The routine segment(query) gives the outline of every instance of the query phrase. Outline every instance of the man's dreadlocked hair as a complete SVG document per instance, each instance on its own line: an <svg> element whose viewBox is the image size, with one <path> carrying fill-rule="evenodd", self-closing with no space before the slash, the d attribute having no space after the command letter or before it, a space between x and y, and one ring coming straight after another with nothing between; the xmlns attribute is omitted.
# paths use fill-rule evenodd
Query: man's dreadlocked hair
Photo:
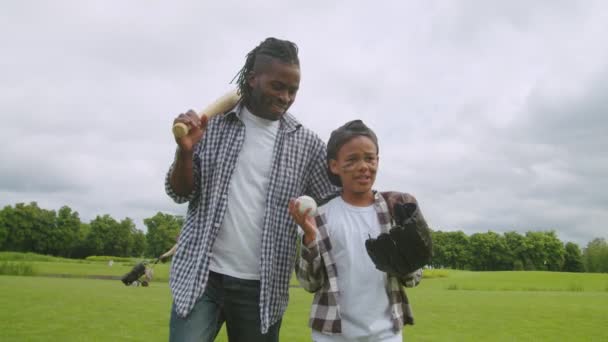
<svg viewBox="0 0 608 342"><path fill-rule="evenodd" d="M242 98L246 100L250 95L250 87L247 81L247 77L253 70L257 56L263 55L278 59L279 60L284 63L299 65L298 52L298 46L294 43L286 40L282 40L271 37L266 39L251 51L247 54L245 64L235 77L236 81L238 87L238 91Z"/></svg>

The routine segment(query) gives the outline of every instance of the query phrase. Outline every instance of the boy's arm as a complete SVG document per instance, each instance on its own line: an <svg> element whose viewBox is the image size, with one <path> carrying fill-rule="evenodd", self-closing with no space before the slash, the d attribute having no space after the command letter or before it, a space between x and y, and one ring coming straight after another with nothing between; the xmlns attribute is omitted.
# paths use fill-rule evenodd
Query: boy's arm
<svg viewBox="0 0 608 342"><path fill-rule="evenodd" d="M296 275L300 283L305 290L309 292L316 292L326 283L326 276L318 246L316 240L311 242L308 246L304 244L304 237L302 236L299 240L301 241L296 266Z"/></svg>
<svg viewBox="0 0 608 342"><path fill-rule="evenodd" d="M312 217L310 214L311 208L306 209L304 212L300 211L300 204L294 199L290 199L288 206L289 212L292 218L298 226L298 235L300 242L297 261L295 267L297 277L303 288L310 292L316 292L324 285L325 271L323 267L323 260L320 253L318 241L320 240L319 232L317 227L321 227L324 223L323 217L318 216Z"/></svg>

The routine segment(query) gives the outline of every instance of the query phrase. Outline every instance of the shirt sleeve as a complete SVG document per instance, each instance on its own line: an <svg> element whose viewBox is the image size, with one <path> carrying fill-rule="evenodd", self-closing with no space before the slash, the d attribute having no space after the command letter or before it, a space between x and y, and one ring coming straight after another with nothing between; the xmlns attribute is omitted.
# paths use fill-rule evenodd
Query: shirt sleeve
<svg viewBox="0 0 608 342"><path fill-rule="evenodd" d="M416 287L420 282L422 278L422 269L419 269L403 277L399 278L399 281L403 287Z"/></svg>
<svg viewBox="0 0 608 342"><path fill-rule="evenodd" d="M180 204L191 201L200 193L201 166L200 157L199 157L202 147L201 148L203 139L201 139L195 148L193 155L193 165L194 181L194 185L193 189L191 193L187 195L180 195L175 192L171 185L170 180L171 173L172 173L177 159L178 149L176 149L174 160L169 169L165 177L165 190L168 196L174 200L175 202Z"/></svg>
<svg viewBox="0 0 608 342"><path fill-rule="evenodd" d="M309 292L317 292L324 284L326 278L318 245L317 240L314 241L308 245L304 244L303 236L298 237L301 242L299 248L298 261L296 265L296 275L300 283L305 290Z"/></svg>

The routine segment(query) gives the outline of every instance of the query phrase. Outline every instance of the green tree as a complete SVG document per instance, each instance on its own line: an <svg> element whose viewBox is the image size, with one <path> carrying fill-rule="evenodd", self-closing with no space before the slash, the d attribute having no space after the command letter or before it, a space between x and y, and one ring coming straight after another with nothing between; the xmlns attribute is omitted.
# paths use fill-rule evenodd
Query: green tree
<svg viewBox="0 0 608 342"><path fill-rule="evenodd" d="M122 256L119 252L120 245L118 244L120 232L119 222L106 213L104 216L98 216L90 222L90 232L87 237L87 246L94 255L99 255Z"/></svg>
<svg viewBox="0 0 608 342"><path fill-rule="evenodd" d="M147 249L146 240L146 238L145 233L138 229L135 229L132 236L133 241L133 245L131 253L131 256L140 257L144 256L145 253Z"/></svg>
<svg viewBox="0 0 608 342"><path fill-rule="evenodd" d="M565 246L564 262L562 270L565 272L584 272L584 266L582 253L578 245L569 241Z"/></svg>
<svg viewBox="0 0 608 342"><path fill-rule="evenodd" d="M469 241L469 237L462 231L445 232L439 231L432 231L433 247L433 258L431 264L435 267L443 267L455 269L465 269L468 265L470 260Z"/></svg>
<svg viewBox="0 0 608 342"><path fill-rule="evenodd" d="M472 235L469 239L469 246L471 257L471 266L473 270L481 270L485 271L494 270L508 270L512 269L513 261L511 257L509 249L503 236L489 230L487 233L477 233Z"/></svg>
<svg viewBox="0 0 608 342"><path fill-rule="evenodd" d="M74 250L74 246L77 242L79 238L79 232L81 224L80 218L78 212L73 211L69 206L62 206L57 213L55 227L53 233L55 242L52 247L51 254L66 257L71 257Z"/></svg>
<svg viewBox="0 0 608 342"><path fill-rule="evenodd" d="M7 235L4 244L7 250L26 252L32 252L45 254L49 254L56 242L56 234L54 234L55 222L55 212L39 208L36 202L32 202L28 204L18 203L12 210L4 208L3 220L8 234Z"/></svg>
<svg viewBox="0 0 608 342"><path fill-rule="evenodd" d="M7 234L4 245L6 250L17 251L28 251L29 245L27 241L29 235L31 235L32 225L31 219L27 218L26 211L26 205L22 203L17 203L14 208L10 206L8 206L3 209L3 219Z"/></svg>
<svg viewBox="0 0 608 342"><path fill-rule="evenodd" d="M470 261L469 242L469 238L464 232L460 231L455 231L453 232L446 232L446 256L447 262L450 268L457 269L464 269L468 265Z"/></svg>
<svg viewBox="0 0 608 342"><path fill-rule="evenodd" d="M542 232L534 231L528 231L525 236L527 248L526 253L527 258L526 261L526 270L546 270L546 264L547 256L544 244L544 235Z"/></svg>
<svg viewBox="0 0 608 342"><path fill-rule="evenodd" d="M11 206L6 206L1 210L0 211L0 250L2 250L6 249L5 245L9 234L9 229L7 223L6 215L7 217L9 211L13 211Z"/></svg>
<svg viewBox="0 0 608 342"><path fill-rule="evenodd" d="M513 262L512 270L523 270L526 268L527 256L528 247L524 236L514 231L503 233L503 235L507 246Z"/></svg>
<svg viewBox="0 0 608 342"><path fill-rule="evenodd" d="M180 216L176 216L159 212L154 217L144 219L144 223L147 228L147 233L146 237L147 243L147 251L149 256L158 256L160 255L172 247L175 243L183 223L183 218Z"/></svg>
<svg viewBox="0 0 608 342"><path fill-rule="evenodd" d="M608 272L608 245L604 238L596 238L589 242L587 246L583 252L583 258L587 272L597 273L601 273Z"/></svg>
<svg viewBox="0 0 608 342"><path fill-rule="evenodd" d="M448 261L446 254L447 238L445 233L439 230L431 232L431 236L433 243L433 257L431 261L431 265L436 268L445 268L449 267Z"/></svg>
<svg viewBox="0 0 608 342"><path fill-rule="evenodd" d="M114 242L115 246L115 250L113 255L124 256L131 256L133 247L133 234L136 229L135 225L131 219L127 217L121 221L116 227L115 240Z"/></svg>
<svg viewBox="0 0 608 342"><path fill-rule="evenodd" d="M564 245L561 240L560 241L555 232L556 231L544 231L544 246L546 254L546 258L545 263L546 269L550 271L560 271L563 267L565 255L565 249Z"/></svg>
<svg viewBox="0 0 608 342"><path fill-rule="evenodd" d="M527 251L526 252L527 258L526 262L532 265L534 270L543 270L558 271L562 269L565 251L563 244L557 237L555 231L527 231L526 236Z"/></svg>
<svg viewBox="0 0 608 342"><path fill-rule="evenodd" d="M71 257L76 258L85 258L92 255L97 254L92 250L90 248L88 238L90 231L91 231L90 224L81 222L76 239L71 247Z"/></svg>

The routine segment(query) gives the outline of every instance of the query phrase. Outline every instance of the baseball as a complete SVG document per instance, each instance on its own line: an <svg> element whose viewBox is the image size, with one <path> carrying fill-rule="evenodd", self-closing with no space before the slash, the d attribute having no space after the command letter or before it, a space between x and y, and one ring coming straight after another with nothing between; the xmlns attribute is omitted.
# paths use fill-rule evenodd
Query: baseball
<svg viewBox="0 0 608 342"><path fill-rule="evenodd" d="M296 199L296 203L299 203L299 210L302 215L308 208L313 209L309 212L309 216L314 216L316 213L317 209L317 205L315 201L312 197L308 196L301 196Z"/></svg>

